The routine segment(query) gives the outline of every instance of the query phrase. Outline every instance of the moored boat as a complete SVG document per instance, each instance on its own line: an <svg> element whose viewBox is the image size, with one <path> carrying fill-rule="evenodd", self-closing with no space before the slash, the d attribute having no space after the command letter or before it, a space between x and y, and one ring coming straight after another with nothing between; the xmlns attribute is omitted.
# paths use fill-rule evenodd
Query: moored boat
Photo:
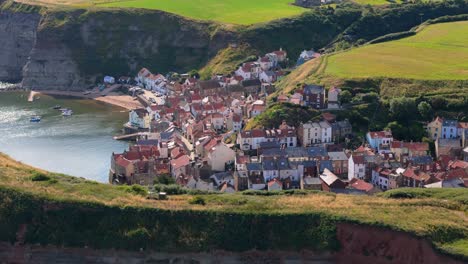
<svg viewBox="0 0 468 264"><path fill-rule="evenodd" d="M41 116L33 116L30 118L30 122L36 122L36 123L41 121Z"/></svg>
<svg viewBox="0 0 468 264"><path fill-rule="evenodd" d="M60 105L56 105L52 108L56 110L62 109L61 108L61 106Z"/></svg>
<svg viewBox="0 0 468 264"><path fill-rule="evenodd" d="M73 113L74 112L70 109L65 109L63 110L62 111L62 116L71 116Z"/></svg>

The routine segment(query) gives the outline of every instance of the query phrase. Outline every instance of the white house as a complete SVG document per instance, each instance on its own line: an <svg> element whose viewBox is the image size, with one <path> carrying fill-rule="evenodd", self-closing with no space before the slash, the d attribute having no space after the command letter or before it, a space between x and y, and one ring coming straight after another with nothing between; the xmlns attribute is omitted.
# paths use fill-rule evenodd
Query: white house
<svg viewBox="0 0 468 264"><path fill-rule="evenodd" d="M308 122L304 124L301 124L299 127L298 136L301 144L305 147L305 146L309 146L314 144L318 144L321 140L322 136L322 132L319 123L315 122Z"/></svg>
<svg viewBox="0 0 468 264"><path fill-rule="evenodd" d="M258 64L259 63L262 70L265 71L266 71L272 68L273 67L273 63L270 58L271 57L265 56L264 57L260 57L258 60Z"/></svg>
<svg viewBox="0 0 468 264"><path fill-rule="evenodd" d="M369 132L366 134L366 138L370 146L374 149L378 150L379 153L385 152L389 152L390 150L390 145L392 141L393 143L393 137L391 131L379 131L375 132Z"/></svg>
<svg viewBox="0 0 468 264"><path fill-rule="evenodd" d="M259 76L260 81L264 83L272 83L276 81L276 74L272 71L262 71Z"/></svg>
<svg viewBox="0 0 468 264"><path fill-rule="evenodd" d="M211 123L213 128L217 130L221 130L224 126L224 118L222 114L218 113L215 113L211 114Z"/></svg>
<svg viewBox="0 0 468 264"><path fill-rule="evenodd" d="M256 129L252 130L241 131L239 134L237 138L237 144L241 145L240 146L240 149L244 151L247 150L254 150L258 148L260 143L265 141L266 134L264 130Z"/></svg>
<svg viewBox="0 0 468 264"><path fill-rule="evenodd" d="M149 129L150 127L151 118L150 114L146 111L147 110L142 108L140 109L135 109L130 111L129 114L129 123L131 126L143 129Z"/></svg>
<svg viewBox="0 0 468 264"><path fill-rule="evenodd" d="M319 122L319 123L321 131L321 143L331 143L332 141L332 129L331 125L328 122L324 121Z"/></svg>
<svg viewBox="0 0 468 264"><path fill-rule="evenodd" d="M252 75L249 68L242 66L240 66L238 70L235 71L235 75L238 76L242 77L245 80L250 80Z"/></svg>
<svg viewBox="0 0 468 264"><path fill-rule="evenodd" d="M136 77L135 76L135 80L139 86L144 86L145 81L146 83L146 79L150 74L151 76L151 72L148 69L144 68L142 68L138 73Z"/></svg>
<svg viewBox="0 0 468 264"><path fill-rule="evenodd" d="M225 171L225 167L226 163L233 163L235 159L235 153L236 152L231 149L224 143L220 141L218 144L211 148L208 152L207 158L208 164L214 172L215 171Z"/></svg>
<svg viewBox="0 0 468 264"><path fill-rule="evenodd" d="M364 179L365 175L365 172L366 168L364 156L360 155L351 155L348 160L348 179L350 180L354 178L363 179Z"/></svg>

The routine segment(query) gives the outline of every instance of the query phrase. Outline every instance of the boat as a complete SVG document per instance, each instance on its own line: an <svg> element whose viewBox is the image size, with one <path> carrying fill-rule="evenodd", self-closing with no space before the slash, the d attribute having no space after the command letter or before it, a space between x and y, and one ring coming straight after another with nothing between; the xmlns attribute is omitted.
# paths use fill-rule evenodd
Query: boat
<svg viewBox="0 0 468 264"><path fill-rule="evenodd" d="M56 106L52 107L53 109L57 110L61 109L61 106L59 105L54 105Z"/></svg>
<svg viewBox="0 0 468 264"><path fill-rule="evenodd" d="M41 121L41 117L39 116L33 116L30 118L30 122L35 122L36 123Z"/></svg>
<svg viewBox="0 0 468 264"><path fill-rule="evenodd" d="M74 112L70 109L66 109L62 111L62 116L71 116L73 113Z"/></svg>

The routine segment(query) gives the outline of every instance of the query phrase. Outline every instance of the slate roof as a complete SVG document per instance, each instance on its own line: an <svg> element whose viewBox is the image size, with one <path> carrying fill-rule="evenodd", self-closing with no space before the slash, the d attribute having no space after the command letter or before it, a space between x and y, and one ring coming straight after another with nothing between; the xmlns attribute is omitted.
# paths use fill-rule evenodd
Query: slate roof
<svg viewBox="0 0 468 264"><path fill-rule="evenodd" d="M261 171L262 169L262 164L260 163L246 163L246 167L248 171Z"/></svg>
<svg viewBox="0 0 468 264"><path fill-rule="evenodd" d="M325 87L321 86L310 84L311 85L306 85L304 88L304 94L320 94L324 93L324 88Z"/></svg>

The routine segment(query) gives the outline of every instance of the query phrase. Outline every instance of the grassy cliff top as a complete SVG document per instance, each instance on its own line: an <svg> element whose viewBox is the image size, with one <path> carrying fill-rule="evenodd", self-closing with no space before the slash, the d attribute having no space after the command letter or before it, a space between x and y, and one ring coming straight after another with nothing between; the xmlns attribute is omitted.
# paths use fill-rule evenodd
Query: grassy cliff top
<svg viewBox="0 0 468 264"><path fill-rule="evenodd" d="M57 202L81 202L87 204L98 204L102 206L159 209L173 211L186 211L227 212L234 214L256 214L279 215L325 214L340 221L349 221L385 227L412 233L418 236L425 237L431 241L440 249L453 254L468 256L467 246L468 240L468 216L467 212L468 196L468 190L464 189L438 190L412 190L406 189L387 192L378 196L355 196L316 192L306 192L266 196L241 194L170 195L167 201L147 200L139 188L127 186L115 186L98 183L79 178L42 171L12 160L5 155L0 154L0 189L18 191L25 194Z"/></svg>
<svg viewBox="0 0 468 264"><path fill-rule="evenodd" d="M291 5L292 0L258 0L254 1L244 0L226 0L222 1L214 0L194 0L190 1L180 0L119 0L115 1L103 0L65 0L61 1L49 0L18 0L23 3L52 6L66 6L83 7L87 8L92 7L136 8L160 10L199 20L209 20L232 24L246 25L269 21L298 15L308 10L297 6Z"/></svg>

